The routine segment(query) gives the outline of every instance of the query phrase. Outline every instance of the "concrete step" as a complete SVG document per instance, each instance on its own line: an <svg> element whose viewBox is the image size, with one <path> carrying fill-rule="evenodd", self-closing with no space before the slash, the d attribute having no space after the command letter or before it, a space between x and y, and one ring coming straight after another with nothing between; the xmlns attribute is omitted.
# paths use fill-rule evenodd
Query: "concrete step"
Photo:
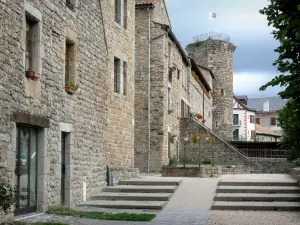
<svg viewBox="0 0 300 225"><path fill-rule="evenodd" d="M119 185L139 185L156 186L179 186L181 182L181 180L174 181L160 180L147 180L133 179L131 180L127 180L119 181Z"/></svg>
<svg viewBox="0 0 300 225"><path fill-rule="evenodd" d="M292 186L219 186L216 191L216 193L263 193L267 194L276 193L300 193L300 187Z"/></svg>
<svg viewBox="0 0 300 225"><path fill-rule="evenodd" d="M104 188L104 192L123 192L140 193L174 193L176 190L178 186L155 186L137 185L118 185L116 186Z"/></svg>
<svg viewBox="0 0 300 225"><path fill-rule="evenodd" d="M83 203L80 204L80 206L97 207L102 208L106 208L125 209L145 209L162 210L167 203L166 201L115 201L97 200L89 201L87 201Z"/></svg>
<svg viewBox="0 0 300 225"><path fill-rule="evenodd" d="M214 202L211 208L213 210L259 210L278 211L299 211L300 209L300 202L235 202L221 201L217 201L215 202Z"/></svg>
<svg viewBox="0 0 300 225"><path fill-rule="evenodd" d="M266 194L248 193L219 193L215 195L214 200L215 201L255 201L270 202L274 201L279 202L281 201L290 202L300 201L300 194Z"/></svg>
<svg viewBox="0 0 300 225"><path fill-rule="evenodd" d="M118 200L122 200L141 201L167 201L171 198L172 194L173 193L122 193L108 192L104 192L100 194L101 195L91 197L91 200L114 200L114 201Z"/></svg>
<svg viewBox="0 0 300 225"><path fill-rule="evenodd" d="M231 180L223 180L219 181L219 185L226 186L298 186L298 182L295 180L291 179L289 180L280 181L270 180Z"/></svg>

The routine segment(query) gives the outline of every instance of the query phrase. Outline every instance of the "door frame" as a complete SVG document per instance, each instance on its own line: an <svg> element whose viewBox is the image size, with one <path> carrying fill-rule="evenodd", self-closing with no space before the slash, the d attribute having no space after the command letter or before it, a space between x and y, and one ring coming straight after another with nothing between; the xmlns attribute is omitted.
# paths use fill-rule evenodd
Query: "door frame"
<svg viewBox="0 0 300 225"><path fill-rule="evenodd" d="M39 151L38 153L39 145L39 128L37 127L32 126L28 125L18 124L16 127L16 132L18 132L17 137L18 137L16 148L16 153L18 153L19 158L16 158L16 170L18 174L17 175L17 187L20 188L20 175L19 177L20 171L20 161L21 163L20 156L21 158L20 149L20 135L21 129L19 128L26 128L35 129L37 137L36 138L36 161L35 165L36 173L36 182L35 186L36 202L35 206L30 206L22 208L15 208L14 212L16 215L21 214L38 211L37 210L38 200L38 186L37 188L38 180L38 171ZM27 180L28 186L27 190L28 196L27 198L29 202L30 200L30 174L29 174ZM26 159L28 163L27 168L28 174L30 170L31 163L29 159L30 157L30 152L28 152L27 157ZM31 132L29 132L28 150L30 151L31 149ZM19 203L18 201L17 206Z"/></svg>

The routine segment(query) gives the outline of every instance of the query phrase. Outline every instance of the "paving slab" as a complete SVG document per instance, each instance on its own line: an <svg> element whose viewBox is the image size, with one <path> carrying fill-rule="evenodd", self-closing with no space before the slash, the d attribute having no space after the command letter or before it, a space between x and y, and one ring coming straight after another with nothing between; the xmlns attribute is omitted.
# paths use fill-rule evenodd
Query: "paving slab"
<svg viewBox="0 0 300 225"><path fill-rule="evenodd" d="M278 212L266 211L223 211L215 210L212 211L206 224L207 225L300 225L300 212L284 212L276 211Z"/></svg>

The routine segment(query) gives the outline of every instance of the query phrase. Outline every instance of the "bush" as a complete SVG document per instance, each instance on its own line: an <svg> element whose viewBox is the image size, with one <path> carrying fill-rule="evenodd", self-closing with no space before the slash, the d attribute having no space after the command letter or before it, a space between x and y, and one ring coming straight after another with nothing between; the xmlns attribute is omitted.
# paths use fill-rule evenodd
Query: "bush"
<svg viewBox="0 0 300 225"><path fill-rule="evenodd" d="M300 167L300 158L297 158L297 159L292 162L294 162L296 167Z"/></svg>
<svg viewBox="0 0 300 225"><path fill-rule="evenodd" d="M0 181L0 211L2 211L6 214L7 214L12 205L17 202L20 197L19 198L18 189L15 187L17 186L13 187L9 184L4 184L4 183Z"/></svg>
<svg viewBox="0 0 300 225"><path fill-rule="evenodd" d="M173 156L169 158L169 163L168 164L169 166L173 166L178 164L178 161L176 157L174 156Z"/></svg>

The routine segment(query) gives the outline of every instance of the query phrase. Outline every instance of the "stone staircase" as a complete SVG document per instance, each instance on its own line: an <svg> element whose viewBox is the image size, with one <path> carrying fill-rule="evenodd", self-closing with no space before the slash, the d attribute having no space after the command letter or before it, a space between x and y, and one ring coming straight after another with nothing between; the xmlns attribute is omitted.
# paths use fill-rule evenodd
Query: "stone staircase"
<svg viewBox="0 0 300 225"><path fill-rule="evenodd" d="M96 196L92 196L90 200L80 204L80 206L95 207L104 208L127 209L141 209L158 210L162 210L178 187L182 181L150 180L142 180L134 179L132 180L119 181L118 185L110 187L105 188L103 192Z"/></svg>
<svg viewBox="0 0 300 225"><path fill-rule="evenodd" d="M267 180L269 181L257 180L221 180L217 189L216 194L214 198L214 202L211 208L214 210L258 210L281 211L300 211L300 188L297 181L291 179L289 180L279 181Z"/></svg>

